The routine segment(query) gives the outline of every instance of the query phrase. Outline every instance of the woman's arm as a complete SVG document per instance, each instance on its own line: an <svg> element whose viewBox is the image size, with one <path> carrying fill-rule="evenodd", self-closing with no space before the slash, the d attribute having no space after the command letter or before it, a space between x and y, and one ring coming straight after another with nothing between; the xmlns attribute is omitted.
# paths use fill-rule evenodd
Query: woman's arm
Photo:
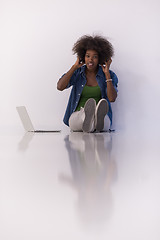
<svg viewBox="0 0 160 240"><path fill-rule="evenodd" d="M102 65L102 68L104 72L106 77L107 89L107 96L110 102L114 102L115 101L117 97L117 93L112 83L110 74L109 69L110 65L112 61L111 59L109 60L106 62L105 61L105 66Z"/></svg>
<svg viewBox="0 0 160 240"><path fill-rule="evenodd" d="M79 62L81 61L80 60L77 56L77 59L75 63L65 75L61 78L59 80L57 83L57 89L61 91L63 91L67 86L72 76L75 71L76 70L84 64Z"/></svg>

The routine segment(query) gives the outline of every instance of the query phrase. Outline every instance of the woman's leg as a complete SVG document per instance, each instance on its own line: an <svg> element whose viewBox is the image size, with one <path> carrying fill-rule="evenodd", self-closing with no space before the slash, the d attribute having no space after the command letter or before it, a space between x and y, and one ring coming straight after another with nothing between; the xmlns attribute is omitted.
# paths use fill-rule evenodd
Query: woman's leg
<svg viewBox="0 0 160 240"><path fill-rule="evenodd" d="M73 112L69 119L69 127L70 127L72 131L82 131L82 128L85 117L84 108L80 108L82 109L79 111Z"/></svg>
<svg viewBox="0 0 160 240"><path fill-rule="evenodd" d="M94 130L95 125L94 123L95 115L96 103L94 99L90 98L90 100L89 98L85 104L84 108L80 108L82 109L73 113L72 114L69 119L69 125L71 129L71 130L76 131L93 132Z"/></svg>

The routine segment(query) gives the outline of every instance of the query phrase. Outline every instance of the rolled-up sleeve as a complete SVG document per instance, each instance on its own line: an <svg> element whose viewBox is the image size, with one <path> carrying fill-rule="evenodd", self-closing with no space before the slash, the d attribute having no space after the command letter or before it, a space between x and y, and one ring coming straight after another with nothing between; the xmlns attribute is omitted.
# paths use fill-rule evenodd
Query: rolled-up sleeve
<svg viewBox="0 0 160 240"><path fill-rule="evenodd" d="M77 69L73 74L66 88L66 89L74 85L76 81L78 72L79 69ZM62 75L61 78L66 74L66 73Z"/></svg>
<svg viewBox="0 0 160 240"><path fill-rule="evenodd" d="M116 74L112 71L110 71L110 75L112 80L112 83L116 91L118 92L118 78Z"/></svg>

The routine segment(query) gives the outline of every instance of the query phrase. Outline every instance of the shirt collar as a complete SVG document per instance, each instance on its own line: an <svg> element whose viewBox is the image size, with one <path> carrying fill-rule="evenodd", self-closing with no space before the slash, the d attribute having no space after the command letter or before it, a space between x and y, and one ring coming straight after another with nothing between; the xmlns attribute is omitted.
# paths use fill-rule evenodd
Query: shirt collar
<svg viewBox="0 0 160 240"><path fill-rule="evenodd" d="M104 77L104 73L102 68L100 64L98 68L97 76Z"/></svg>
<svg viewBox="0 0 160 240"><path fill-rule="evenodd" d="M80 74L84 74L85 76L85 73L86 65L83 65L80 70Z"/></svg>

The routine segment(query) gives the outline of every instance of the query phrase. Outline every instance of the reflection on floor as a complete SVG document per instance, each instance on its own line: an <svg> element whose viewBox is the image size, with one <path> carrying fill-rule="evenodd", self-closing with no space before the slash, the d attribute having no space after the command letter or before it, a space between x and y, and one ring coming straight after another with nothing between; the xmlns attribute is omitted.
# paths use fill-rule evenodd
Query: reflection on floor
<svg viewBox="0 0 160 240"><path fill-rule="evenodd" d="M112 209L112 200L111 187L112 181L116 179L116 163L113 156L111 156L112 146L112 139L110 135L94 134L72 133L70 135L66 136L65 141L72 173L71 177L65 174L61 174L60 177L61 181L70 186L77 192L78 196L78 201L79 213L82 220L85 224L102 224L108 218L111 213Z"/></svg>
<svg viewBox="0 0 160 240"><path fill-rule="evenodd" d="M101 133L64 132L60 133L27 133L23 136L16 134L0 136L0 143L1 147L0 158L0 221L1 228L0 235L0 239L10 240L11 239L51 239L62 240L62 239L91 240L107 239L114 240L120 239L127 240L160 240L160 209L159 205L160 199L160 187L159 189L160 177L159 173L160 167L159 157L160 149L156 135L146 137L146 134L130 133L119 131L111 133L107 132Z"/></svg>

